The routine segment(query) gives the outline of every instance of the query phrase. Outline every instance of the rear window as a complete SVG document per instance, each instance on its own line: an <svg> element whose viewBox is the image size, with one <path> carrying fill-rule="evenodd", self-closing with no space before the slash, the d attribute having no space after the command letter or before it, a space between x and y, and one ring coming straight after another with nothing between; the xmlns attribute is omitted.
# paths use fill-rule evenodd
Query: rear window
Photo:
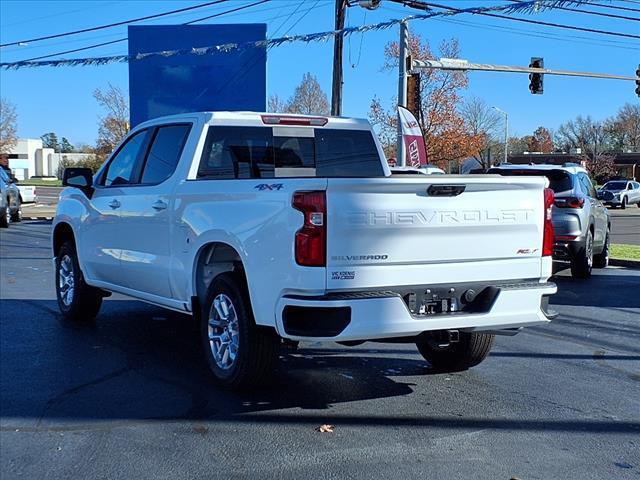
<svg viewBox="0 0 640 480"><path fill-rule="evenodd" d="M546 176L549 181L549 187L556 193L572 190L573 186L572 176L568 172L561 170L557 170L513 169L508 169L492 168L486 173L493 174L499 174L505 176Z"/></svg>
<svg viewBox="0 0 640 480"><path fill-rule="evenodd" d="M273 129L269 127L239 127L213 126L209 128L198 172L198 178L223 179L308 177L383 177L384 172L372 134L368 131L352 130L315 129L315 137L273 136Z"/></svg>

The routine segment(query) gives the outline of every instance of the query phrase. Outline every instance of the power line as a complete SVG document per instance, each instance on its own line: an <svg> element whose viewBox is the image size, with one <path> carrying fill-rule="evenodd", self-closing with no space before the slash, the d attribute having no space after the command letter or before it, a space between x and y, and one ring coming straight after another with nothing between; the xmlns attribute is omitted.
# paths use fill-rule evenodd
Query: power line
<svg viewBox="0 0 640 480"><path fill-rule="evenodd" d="M625 7L617 5L602 4L602 3L589 2L589 6L593 6L606 8L623 11L627 11L640 12L640 9L637 8Z"/></svg>
<svg viewBox="0 0 640 480"><path fill-rule="evenodd" d="M77 52L113 44L123 42L128 40L128 37L124 37L116 40L101 43L79 48L32 58L23 61L33 61ZM221 16L258 5L267 2L271 0L259 0L259 1L222 12L212 15L183 23L182 25L188 25L205 20Z"/></svg>
<svg viewBox="0 0 640 480"><path fill-rule="evenodd" d="M449 11L459 13L469 13L514 21L524 23L547 26L564 29L621 37L626 38L640 39L640 35L596 29L571 25L561 24L527 19L498 14L479 10L469 12L465 10L429 2L420 2L417 0L411 0L412 8L430 10L430 7L443 9ZM404 0L391 0L395 2L404 4ZM421 4L424 8L416 7Z"/></svg>
<svg viewBox="0 0 640 480"><path fill-rule="evenodd" d="M229 0L214 0L214 1L161 13L114 23L108 24L62 33L40 37L17 41L4 44L0 44L0 48L10 46L56 38L94 31L132 23L161 17L173 14L205 7L228 1Z"/></svg>
<svg viewBox="0 0 640 480"><path fill-rule="evenodd" d="M621 15L599 12L592 11L579 9L560 6L553 7L558 10L562 10L572 12L580 13L597 16L601 16L611 18L627 20L632 21L640 21L640 17L632 17ZM508 0L514 3L521 3L521 0Z"/></svg>

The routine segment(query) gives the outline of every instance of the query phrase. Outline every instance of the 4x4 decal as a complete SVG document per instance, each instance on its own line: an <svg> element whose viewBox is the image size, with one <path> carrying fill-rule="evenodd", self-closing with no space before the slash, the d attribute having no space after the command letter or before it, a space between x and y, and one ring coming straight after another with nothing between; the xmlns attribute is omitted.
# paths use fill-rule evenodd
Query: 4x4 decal
<svg viewBox="0 0 640 480"><path fill-rule="evenodd" d="M261 191L268 190L270 191L275 190L280 190L283 188L283 184L277 183L279 184L260 184L253 187Z"/></svg>

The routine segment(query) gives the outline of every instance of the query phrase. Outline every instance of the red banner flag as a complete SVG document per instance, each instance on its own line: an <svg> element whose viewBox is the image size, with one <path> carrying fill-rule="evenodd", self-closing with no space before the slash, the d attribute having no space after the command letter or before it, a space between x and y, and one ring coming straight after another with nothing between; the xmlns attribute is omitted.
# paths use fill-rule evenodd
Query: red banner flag
<svg viewBox="0 0 640 480"><path fill-rule="evenodd" d="M401 123L401 129L405 152L405 161L407 166L417 167L428 164L426 146L422 132L418 122L412 113L404 107L398 106L399 119Z"/></svg>

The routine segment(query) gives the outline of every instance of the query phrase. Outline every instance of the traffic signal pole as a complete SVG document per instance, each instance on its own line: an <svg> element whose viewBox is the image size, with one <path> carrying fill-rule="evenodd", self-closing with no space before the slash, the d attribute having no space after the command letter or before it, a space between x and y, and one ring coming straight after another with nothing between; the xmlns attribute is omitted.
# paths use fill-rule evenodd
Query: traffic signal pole
<svg viewBox="0 0 640 480"><path fill-rule="evenodd" d="M408 25L406 21L402 21L400 25L399 58L399 73L398 96L398 106L407 107L407 72L408 46ZM404 150L404 144L402 136L402 127L399 114L397 120L397 150L396 154L398 166L406 166L406 153Z"/></svg>

